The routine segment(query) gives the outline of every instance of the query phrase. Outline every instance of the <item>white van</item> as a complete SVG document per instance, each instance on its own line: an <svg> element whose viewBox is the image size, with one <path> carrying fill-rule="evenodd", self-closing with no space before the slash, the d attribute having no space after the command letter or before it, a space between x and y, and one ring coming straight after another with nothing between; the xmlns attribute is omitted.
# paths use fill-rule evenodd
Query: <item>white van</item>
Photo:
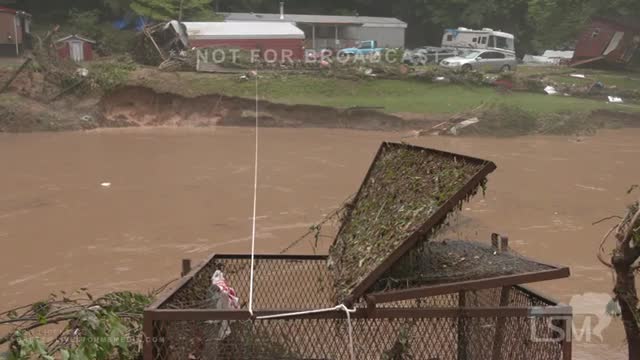
<svg viewBox="0 0 640 360"><path fill-rule="evenodd" d="M485 28L481 30L474 30L460 27L456 29L446 29L443 36L442 47L462 49L485 49L497 51L505 53L509 55L515 56L514 35L499 31L495 31L489 28Z"/></svg>

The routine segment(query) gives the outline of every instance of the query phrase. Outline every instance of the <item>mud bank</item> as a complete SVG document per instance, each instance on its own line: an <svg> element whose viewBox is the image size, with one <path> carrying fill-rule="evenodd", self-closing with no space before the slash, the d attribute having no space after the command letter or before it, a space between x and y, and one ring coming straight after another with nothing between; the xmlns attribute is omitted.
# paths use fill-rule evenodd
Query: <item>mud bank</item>
<svg viewBox="0 0 640 360"><path fill-rule="evenodd" d="M108 127L151 126L188 126L197 127L220 126L255 126L256 100L222 95L208 95L196 97L185 97L173 94L159 93L144 87L124 87L103 98L100 104L100 110L104 117L101 125ZM308 105L281 104L264 101L259 101L260 124L264 127L311 128L333 128L367 130L407 130L428 128L443 120L435 118L409 119L368 108L339 109L328 107Z"/></svg>
<svg viewBox="0 0 640 360"><path fill-rule="evenodd" d="M0 94L0 132L21 132L82 130L100 128L135 127L214 127L218 126L251 127L255 126L256 104L254 99L213 94L191 97L159 92L145 86L125 86L103 96L67 97L51 103L33 98L23 93ZM279 103L259 101L260 123L262 127L289 128L314 128L395 131L401 132L430 129L449 120L450 116L439 114L387 113L375 108L352 108L344 109L322 106ZM583 120L593 130L604 128L640 127L640 113L630 113L608 110L595 110ZM535 134L537 130L533 130L519 135ZM481 119L490 123L495 119ZM500 128L510 125L502 124Z"/></svg>

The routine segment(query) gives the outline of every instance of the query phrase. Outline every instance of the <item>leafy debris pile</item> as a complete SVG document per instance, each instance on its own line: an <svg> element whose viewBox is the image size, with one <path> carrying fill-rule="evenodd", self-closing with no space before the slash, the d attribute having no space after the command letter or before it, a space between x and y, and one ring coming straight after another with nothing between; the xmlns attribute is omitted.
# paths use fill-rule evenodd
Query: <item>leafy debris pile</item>
<svg viewBox="0 0 640 360"><path fill-rule="evenodd" d="M143 294L128 292L115 292L95 299L85 288L72 293L51 294L48 299L23 306L0 313L0 324L10 327L10 331L0 337L0 345L9 344L8 359L52 359L56 358L69 359L137 359L141 357L143 344L142 321L144 308L149 305L157 293ZM44 338L39 335L43 333L52 334Z"/></svg>
<svg viewBox="0 0 640 360"><path fill-rule="evenodd" d="M416 147L394 144L384 144L343 223L342 227L329 251L329 266L334 278L338 302L343 302L356 286L384 262L387 257L401 244L419 230L435 232L446 219L441 219L440 223L430 229L420 229L435 213L440 207L463 188L487 163L480 161L474 162L467 158ZM475 188L466 195L470 198L479 188ZM483 180L477 187L484 187L487 180Z"/></svg>
<svg viewBox="0 0 640 360"><path fill-rule="evenodd" d="M448 122L440 124L424 133L438 135L467 135L505 137L520 136L535 134L552 135L594 135L597 129L605 126L604 122L596 121L587 113L578 112L538 113L527 111L517 106L498 102L496 103L485 103L469 111L463 112L452 117ZM466 125L465 122L471 122L471 125Z"/></svg>
<svg viewBox="0 0 640 360"><path fill-rule="evenodd" d="M524 258L513 252L498 252L493 247L478 243L460 240L450 240L439 242L433 242L425 238L387 271L375 285L375 291L383 291L442 284L468 280L474 280L506 275L510 275L548 270L553 268Z"/></svg>

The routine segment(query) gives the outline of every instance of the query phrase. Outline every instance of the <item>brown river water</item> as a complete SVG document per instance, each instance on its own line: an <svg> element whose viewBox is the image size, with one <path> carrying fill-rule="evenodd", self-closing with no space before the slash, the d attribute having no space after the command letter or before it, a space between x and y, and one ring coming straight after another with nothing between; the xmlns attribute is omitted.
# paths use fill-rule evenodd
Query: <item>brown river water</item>
<svg viewBox="0 0 640 360"><path fill-rule="evenodd" d="M0 310L48 296L50 292L88 287L96 294L119 289L149 290L177 276L182 258L200 260L212 253L249 253L250 246L253 181L254 131L249 128L210 128L206 129L128 129L62 133L0 134L0 245ZM587 293L608 294L612 287L611 273L596 261L595 253L601 238L611 224L591 225L595 220L621 213L632 198L625 190L640 181L640 128L602 132L587 138L534 136L508 139L429 137L404 139L411 143L495 160L499 169L491 176L486 197L479 196L464 207L463 218L470 220L457 231L468 239L486 241L493 231L509 235L513 249L545 262L569 265L572 271L571 278L532 286L566 303L574 296ZM395 133L315 129L262 129L261 134L257 252L277 253L356 191L381 141L399 141L403 134ZM600 338L578 341L574 348L575 359L624 359L625 345L620 323L615 319ZM304 242L292 252L310 253L310 246Z"/></svg>

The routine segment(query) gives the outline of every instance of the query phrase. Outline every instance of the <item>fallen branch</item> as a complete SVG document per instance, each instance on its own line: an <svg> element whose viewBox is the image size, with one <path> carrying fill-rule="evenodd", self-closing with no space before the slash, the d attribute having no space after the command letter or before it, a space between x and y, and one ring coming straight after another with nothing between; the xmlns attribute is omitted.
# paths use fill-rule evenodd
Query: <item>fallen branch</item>
<svg viewBox="0 0 640 360"><path fill-rule="evenodd" d="M33 60L33 58L29 57L23 62L23 63L12 75L0 90L0 94L5 92L19 75Z"/></svg>
<svg viewBox="0 0 640 360"><path fill-rule="evenodd" d="M639 302L636 285L635 273L640 267L636 264L640 257L640 246L634 242L640 238L640 199L630 206L626 215L621 222L610 229L603 239L598 250L597 257L604 265L614 270L615 276L614 280L615 284L613 290L615 298L620 306L622 320L627 340L629 359L640 359L640 320L638 309ZM615 230L616 246L612 254L610 263L604 259L604 245Z"/></svg>
<svg viewBox="0 0 640 360"><path fill-rule="evenodd" d="M597 221L592 223L592 225L596 225L605 221L607 221L613 219L618 219L622 220L623 218L619 216L615 215L607 217L606 217Z"/></svg>
<svg viewBox="0 0 640 360"><path fill-rule="evenodd" d="M85 82L86 78L82 78L82 79L66 88L57 93L57 94L47 101L47 104L52 102L56 100L68 92L76 88Z"/></svg>
<svg viewBox="0 0 640 360"><path fill-rule="evenodd" d="M160 56L163 61L166 61L167 59L150 32L146 27L143 31L145 35L149 38L154 46L158 52Z"/></svg>
<svg viewBox="0 0 640 360"><path fill-rule="evenodd" d="M332 212L326 216L321 222L310 227L308 231L296 240L283 249L279 254L285 254L294 247L304 240L310 235L315 233L315 246L313 243L312 246L315 253L319 238L323 236L320 233L322 226L336 217L339 217L345 209L347 209L350 202L354 195L351 195L344 201L342 205Z"/></svg>

